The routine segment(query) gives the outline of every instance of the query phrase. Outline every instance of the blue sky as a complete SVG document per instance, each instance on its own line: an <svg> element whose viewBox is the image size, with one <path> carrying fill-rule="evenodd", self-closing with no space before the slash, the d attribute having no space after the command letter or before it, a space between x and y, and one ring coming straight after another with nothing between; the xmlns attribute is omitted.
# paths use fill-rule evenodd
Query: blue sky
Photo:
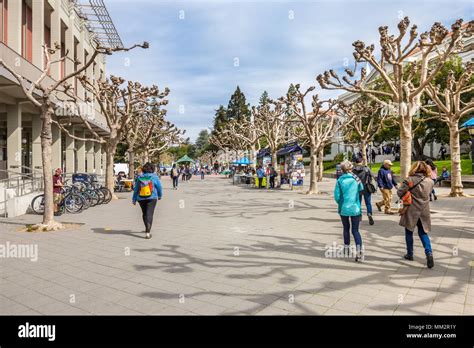
<svg viewBox="0 0 474 348"><path fill-rule="evenodd" d="M428 30L436 20L448 26L458 18L469 20L474 18L474 2L466 0L449 1L443 0L417 1L351 0L309 0L293 1L239 0L187 1L155 0L106 0L107 7L125 46L144 41L150 42L150 49L117 54L108 58L108 73L122 76L128 79L170 88L168 118L181 128L187 130L187 136L194 140L200 130L211 127L215 109L221 104L226 106L231 95L238 84L251 104L257 103L264 89L275 99L285 93L290 83L299 83L304 87L316 84L316 75L330 68L340 69L346 61L352 62L352 42L358 40L377 44L379 25L389 25L395 35L399 17L409 16L412 22L417 24L420 32ZM319 91L323 97L336 96L327 91Z"/></svg>

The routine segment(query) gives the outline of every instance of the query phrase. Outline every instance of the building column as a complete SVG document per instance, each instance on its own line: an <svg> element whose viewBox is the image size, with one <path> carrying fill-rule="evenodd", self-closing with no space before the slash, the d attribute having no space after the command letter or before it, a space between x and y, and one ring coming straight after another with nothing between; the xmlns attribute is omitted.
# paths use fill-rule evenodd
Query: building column
<svg viewBox="0 0 474 348"><path fill-rule="evenodd" d="M63 168L62 165L62 146L61 131L57 125L53 124L51 125L52 129L52 165L54 170L57 168Z"/></svg>
<svg viewBox="0 0 474 348"><path fill-rule="evenodd" d="M32 0L32 33L33 37L32 40L33 60L33 64L43 70L44 64L44 58L43 47L44 43L45 13L45 5L43 0Z"/></svg>
<svg viewBox="0 0 474 348"><path fill-rule="evenodd" d="M102 173L105 174L106 170L107 160L107 156L105 148L105 146L101 146L102 162Z"/></svg>
<svg viewBox="0 0 474 348"><path fill-rule="evenodd" d="M9 106L7 108L7 170L19 173L23 172L21 166L22 152L22 107L20 103L15 105Z"/></svg>
<svg viewBox="0 0 474 348"><path fill-rule="evenodd" d="M43 167L42 162L41 134L42 122L39 114L33 114L32 117L32 169L34 170L41 171Z"/></svg>
<svg viewBox="0 0 474 348"><path fill-rule="evenodd" d="M90 141L87 141L85 145L86 149L86 172L89 173L94 173L94 142Z"/></svg>
<svg viewBox="0 0 474 348"><path fill-rule="evenodd" d="M94 150L94 155L95 159L94 166L94 172L97 174L101 175L103 174L102 169L102 147L100 143L95 143Z"/></svg>
<svg viewBox="0 0 474 348"><path fill-rule="evenodd" d="M66 135L66 165L65 169L66 173L75 173L76 170L75 165L75 142L74 138L70 137L71 136ZM74 134L74 130L75 129L71 128L67 130L72 134Z"/></svg>
<svg viewBox="0 0 474 348"><path fill-rule="evenodd" d="M77 163L76 172L81 173L85 173L86 171L85 165L86 159L86 157L85 142L81 140L75 140L76 148L75 146L76 152ZM75 136L82 138L84 138L84 130L82 129L75 130Z"/></svg>
<svg viewBox="0 0 474 348"><path fill-rule="evenodd" d="M18 1L8 1L8 46L19 54L21 55L22 31L21 32L22 24L22 1L16 0Z"/></svg>
<svg viewBox="0 0 474 348"><path fill-rule="evenodd" d="M68 24L67 22L68 27L65 31L65 40L66 52L68 52L67 57L70 58L65 60L65 75L67 75L74 71L74 53L75 49L74 44L73 25L74 25L70 19ZM74 85L74 83L71 79L70 83Z"/></svg>

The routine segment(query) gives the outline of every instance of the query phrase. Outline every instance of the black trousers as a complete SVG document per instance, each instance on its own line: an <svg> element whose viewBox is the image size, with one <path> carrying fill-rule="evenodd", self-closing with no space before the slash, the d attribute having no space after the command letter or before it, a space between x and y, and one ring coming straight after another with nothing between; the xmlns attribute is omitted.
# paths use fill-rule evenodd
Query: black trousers
<svg viewBox="0 0 474 348"><path fill-rule="evenodd" d="M270 188L275 188L275 176L270 176Z"/></svg>
<svg viewBox="0 0 474 348"><path fill-rule="evenodd" d="M157 201L157 199L148 199L146 200L142 200L138 201L142 211L142 216L145 227L145 230L148 234L151 230L153 221L153 217Z"/></svg>
<svg viewBox="0 0 474 348"><path fill-rule="evenodd" d="M173 184L173 188L177 188L178 187L179 177L177 176L173 177L172 176Z"/></svg>

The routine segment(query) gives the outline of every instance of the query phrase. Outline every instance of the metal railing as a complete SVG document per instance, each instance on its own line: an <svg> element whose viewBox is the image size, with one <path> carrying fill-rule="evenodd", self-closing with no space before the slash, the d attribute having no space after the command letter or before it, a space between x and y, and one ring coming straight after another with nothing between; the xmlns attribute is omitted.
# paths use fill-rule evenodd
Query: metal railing
<svg viewBox="0 0 474 348"><path fill-rule="evenodd" d="M9 198L9 194L13 191L15 197L19 197L43 190L44 185L43 180L43 175L36 170L24 166L20 166L24 169L28 169L30 172L25 174L7 170L0 170L0 172L6 172L8 178L6 179L0 180L0 188L3 192L3 196L0 202L0 207L3 207L3 212L0 208L0 214L7 218L7 206Z"/></svg>

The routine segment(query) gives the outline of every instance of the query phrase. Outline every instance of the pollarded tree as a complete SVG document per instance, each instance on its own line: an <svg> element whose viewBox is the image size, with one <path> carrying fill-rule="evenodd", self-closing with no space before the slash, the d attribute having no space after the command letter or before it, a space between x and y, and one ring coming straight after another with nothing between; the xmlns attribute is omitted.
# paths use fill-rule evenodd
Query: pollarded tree
<svg viewBox="0 0 474 348"><path fill-rule="evenodd" d="M350 142L356 142L360 144L361 153L362 153L363 164L367 166L367 145L373 140L375 136L382 128L384 124L390 117L390 112L381 105L373 101L366 97L361 97L354 103L350 105L343 105L342 109L346 117L342 131L346 139Z"/></svg>
<svg viewBox="0 0 474 348"><path fill-rule="evenodd" d="M351 69L345 68L346 75L341 79L335 71L331 70L317 76L317 80L323 89L340 89L355 93L364 94L382 104L387 104L387 99L393 104L397 111L398 120L400 127L400 141L401 145L400 154L401 177L406 179L411 164L412 146L412 121L421 106L421 97L427 86L434 78L452 54L460 50L463 38L472 26L472 21L463 27L463 20L459 19L451 27L451 33L440 23L434 23L430 31L418 35L416 25L412 25L409 31L410 19L406 16L398 25L398 35L390 35L387 26L379 26L380 42L380 59L374 55L375 45L368 46L362 41L353 42L354 49L355 67ZM356 75L358 63L363 63L371 66L382 82L383 86L377 86L368 79L368 73L365 67L360 68L360 80L353 79ZM404 73L407 66L409 73Z"/></svg>
<svg viewBox="0 0 474 348"><path fill-rule="evenodd" d="M306 142L310 149L310 186L307 194L318 194L318 165L321 169L320 172L322 172L324 153L325 146L333 139L339 128L340 123L338 116L339 103L335 100L320 100L317 94L312 96L311 108L307 107L305 100L311 92L315 90L314 86L309 87L306 91L302 92L298 83L286 96L278 99L290 109L293 116L292 121L300 124L299 133L298 138Z"/></svg>
<svg viewBox="0 0 474 348"><path fill-rule="evenodd" d="M75 61L75 66L83 64L79 69L75 70L56 81L52 81L48 76L52 66L56 64L60 64L66 60L69 53L67 50L64 55L60 55L61 47L59 43L55 43L53 47L43 46L43 53L45 62L43 68L35 81L29 81L14 68L9 66L0 58L0 66L3 66L17 80L29 102L31 102L36 108L40 110L41 126L41 137L42 160L44 187L44 212L42 222L34 227L43 230L55 230L60 229L64 226L54 220L53 184L52 177L52 130L53 116L58 105L69 100L71 95L74 95L72 86L68 81L78 76L87 70L94 62L99 55L110 55L115 52L122 51L128 51L136 47L148 48L148 42L142 45L135 45L129 48L107 48L103 47L98 44L86 62ZM59 55L57 59L51 56L57 57Z"/></svg>
<svg viewBox="0 0 474 348"><path fill-rule="evenodd" d="M183 142L183 135L185 134L185 130L181 130L177 128L174 124L164 119L162 119L157 125L151 135L147 142L142 143L140 147L142 150L143 162L147 162L154 158L158 162L160 162L160 156L165 152L172 146Z"/></svg>
<svg viewBox="0 0 474 348"><path fill-rule="evenodd" d="M278 100L268 99L266 104L252 107L252 121L248 123L250 127L249 129L250 133L255 132L255 139L264 138L268 145L272 159L272 164L277 172L278 174L279 170L277 163L277 151L280 146L284 144L285 138L286 113L285 104Z"/></svg>
<svg viewBox="0 0 474 348"><path fill-rule="evenodd" d="M450 197L464 196L461 171L460 123L462 119L474 112L474 62L468 62L463 66L460 60L446 63L446 70L444 75L442 71L439 77L430 82L426 91L434 104L434 108L430 106L424 106L422 110L428 114L436 117L447 125L449 129L450 139L451 163L451 188Z"/></svg>

